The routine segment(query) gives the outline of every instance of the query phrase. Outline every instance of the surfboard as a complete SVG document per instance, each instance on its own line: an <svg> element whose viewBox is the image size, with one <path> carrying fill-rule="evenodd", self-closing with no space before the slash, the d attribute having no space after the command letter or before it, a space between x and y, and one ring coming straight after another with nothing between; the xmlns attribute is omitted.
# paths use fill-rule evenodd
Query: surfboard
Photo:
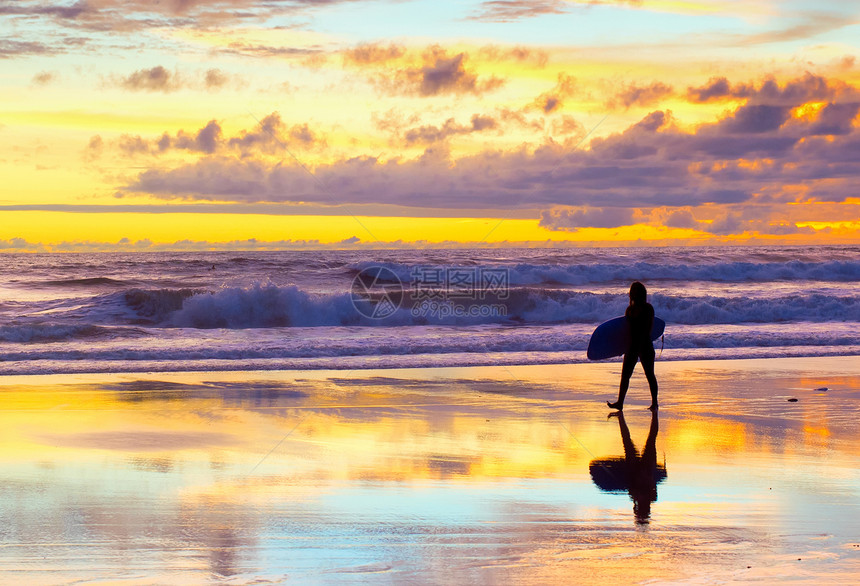
<svg viewBox="0 0 860 586"><path fill-rule="evenodd" d="M629 346L630 342L630 332L626 318L622 316L607 321L599 325L594 331L588 344L587 357L591 360L599 360L623 355ZM651 341L656 340L663 334L665 327L665 321L655 316L651 333Z"/></svg>

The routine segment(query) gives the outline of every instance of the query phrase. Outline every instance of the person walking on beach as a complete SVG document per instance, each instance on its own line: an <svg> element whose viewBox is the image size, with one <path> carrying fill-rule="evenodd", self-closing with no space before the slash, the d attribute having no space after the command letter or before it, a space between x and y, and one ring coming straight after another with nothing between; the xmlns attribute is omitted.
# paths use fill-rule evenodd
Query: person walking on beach
<svg viewBox="0 0 860 586"><path fill-rule="evenodd" d="M637 361L640 361L649 384L652 402L649 408L653 411L658 408L658 385L654 371L655 352L651 338L651 333L655 315L653 306L647 302L647 292L645 286L637 281L631 284L629 295L630 302L625 314L630 330L630 344L624 355L618 399L615 403L607 401L607 405L613 409L622 410L630 379Z"/></svg>

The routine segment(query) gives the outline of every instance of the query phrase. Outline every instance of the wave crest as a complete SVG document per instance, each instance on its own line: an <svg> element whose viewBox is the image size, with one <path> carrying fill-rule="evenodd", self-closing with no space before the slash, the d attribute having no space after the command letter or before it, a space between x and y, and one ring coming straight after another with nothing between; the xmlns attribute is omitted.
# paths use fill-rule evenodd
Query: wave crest
<svg viewBox="0 0 860 586"><path fill-rule="evenodd" d="M646 275L649 282L656 281L764 282L777 281L819 281L842 282L860 281L860 262L839 260L827 261L809 261L792 260L777 262L765 262L665 263L639 262L623 263L567 264L538 264L522 263L510 265L485 265L479 268L490 269L507 269L511 285L580 285L604 283L629 282L641 279ZM349 265L350 272L354 274L371 267L381 266L394 272L405 285L412 282L414 271L428 265L365 261Z"/></svg>
<svg viewBox="0 0 860 586"><path fill-rule="evenodd" d="M624 312L628 302L625 295L530 287L513 287L506 298L489 298L482 300L453 299L436 303L434 312L404 291L404 304L385 319L373 319L363 316L354 305L350 293L315 294L294 286L256 285L246 288L224 288L216 291L178 290L131 290L124 295L125 303L135 312L136 321L171 327L244 329L249 328L335 326L372 326L517 324L599 323ZM650 299L656 311L667 323L690 324L729 324L738 323L860 321L860 298L816 293L803 296L785 296L765 300L745 297L677 296L656 293ZM446 305L470 309L494 306L502 311L490 312L480 311L453 313L444 310Z"/></svg>

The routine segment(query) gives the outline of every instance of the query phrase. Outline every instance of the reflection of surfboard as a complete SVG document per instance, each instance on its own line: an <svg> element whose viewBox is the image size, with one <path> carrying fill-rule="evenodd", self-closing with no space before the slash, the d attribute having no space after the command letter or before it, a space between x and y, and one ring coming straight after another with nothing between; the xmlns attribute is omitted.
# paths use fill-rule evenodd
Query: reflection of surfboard
<svg viewBox="0 0 860 586"><path fill-rule="evenodd" d="M600 490L612 493L625 492L637 488L630 483L640 471L624 457L610 457L592 460L589 465L589 469L593 481ZM658 463L653 471L653 480L656 485L668 477L665 465Z"/></svg>
<svg viewBox="0 0 860 586"><path fill-rule="evenodd" d="M587 351L587 357L592 360L599 360L623 355L629 346L630 342L630 332L626 318L621 316L602 323L596 328L591 337ZM662 319L655 317L651 333L652 342L664 333L665 323Z"/></svg>

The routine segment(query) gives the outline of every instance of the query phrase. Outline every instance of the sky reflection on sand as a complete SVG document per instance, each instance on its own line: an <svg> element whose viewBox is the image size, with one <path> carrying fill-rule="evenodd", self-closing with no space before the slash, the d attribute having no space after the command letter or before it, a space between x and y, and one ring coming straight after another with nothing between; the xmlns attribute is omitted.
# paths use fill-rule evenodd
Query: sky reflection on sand
<svg viewBox="0 0 860 586"><path fill-rule="evenodd" d="M257 579L477 581L590 580L707 579L847 578L860 570L857 527L860 459L855 432L860 374L853 358L670 363L659 364L662 405L655 442L656 462L665 472L646 522L637 523L627 491L606 492L593 482L590 463L624 456L619 421L608 418L600 400L614 396L618 364L360 372L286 372L20 377L2 379L0 422L0 580L54 583L82 578L139 581L224 579L241 582ZM641 453L651 426L647 393L638 371L634 378L625 418L632 442Z"/></svg>

